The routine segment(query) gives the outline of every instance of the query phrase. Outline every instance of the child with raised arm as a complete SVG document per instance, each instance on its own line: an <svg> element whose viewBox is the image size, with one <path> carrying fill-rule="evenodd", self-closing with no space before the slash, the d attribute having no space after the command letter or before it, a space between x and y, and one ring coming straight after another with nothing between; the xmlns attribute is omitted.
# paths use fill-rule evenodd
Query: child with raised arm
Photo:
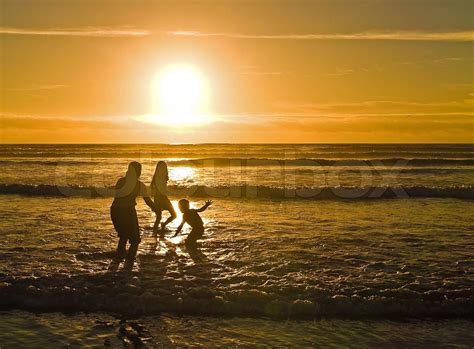
<svg viewBox="0 0 474 349"><path fill-rule="evenodd" d="M181 199L178 203L178 206L183 215L182 221L173 237L177 236L181 231L185 223L188 223L192 228L191 232L186 239L185 242L186 245L190 245L195 244L197 240L203 236L204 230L203 222L201 218L198 213L205 211L212 203L211 199L207 201L201 208L197 209L191 209L190 206L189 201L185 199Z"/></svg>

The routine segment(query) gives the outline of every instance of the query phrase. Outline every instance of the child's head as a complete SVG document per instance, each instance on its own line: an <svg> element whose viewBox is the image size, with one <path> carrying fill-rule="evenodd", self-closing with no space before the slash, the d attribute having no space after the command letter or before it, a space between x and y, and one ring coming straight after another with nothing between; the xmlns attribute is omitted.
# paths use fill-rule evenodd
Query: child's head
<svg viewBox="0 0 474 349"><path fill-rule="evenodd" d="M186 199L182 199L178 201L178 206L181 212L185 212L185 211L189 210L189 205L190 205L188 200Z"/></svg>
<svg viewBox="0 0 474 349"><path fill-rule="evenodd" d="M153 176L153 181L156 185L156 181L167 181L168 179L168 169L167 165L165 161L159 161L156 166L154 175Z"/></svg>
<svg viewBox="0 0 474 349"><path fill-rule="evenodd" d="M133 161L129 163L128 168L126 175L126 177L131 179L132 180L136 180L140 177L142 169L142 165L138 162L137 161Z"/></svg>

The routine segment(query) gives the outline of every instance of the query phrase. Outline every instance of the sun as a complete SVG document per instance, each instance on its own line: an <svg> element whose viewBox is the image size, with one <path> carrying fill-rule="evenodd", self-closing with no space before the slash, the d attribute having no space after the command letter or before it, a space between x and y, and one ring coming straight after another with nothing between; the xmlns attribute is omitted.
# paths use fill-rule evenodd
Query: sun
<svg viewBox="0 0 474 349"><path fill-rule="evenodd" d="M163 124L174 125L178 126L183 125L203 124L209 122L208 104L209 94L208 84L206 79L199 69L194 66L187 64L174 64L166 67L157 73L155 79L153 80L151 89L153 109L152 114L153 121Z"/></svg>

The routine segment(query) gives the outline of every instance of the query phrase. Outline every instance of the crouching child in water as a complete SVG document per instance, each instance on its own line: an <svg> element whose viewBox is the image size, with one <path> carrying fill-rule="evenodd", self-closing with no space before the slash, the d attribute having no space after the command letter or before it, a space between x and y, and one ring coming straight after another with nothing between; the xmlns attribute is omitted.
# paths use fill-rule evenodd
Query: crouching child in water
<svg viewBox="0 0 474 349"><path fill-rule="evenodd" d="M178 203L178 206L183 215L182 221L173 237L177 236L181 231L185 223L188 223L192 228L191 232L186 239L185 242L186 245L191 245L195 244L198 239L202 238L204 231L203 221L202 220L198 213L205 211L212 203L211 199L207 201L201 208L197 209L191 209L190 206L189 201L185 199L181 199Z"/></svg>

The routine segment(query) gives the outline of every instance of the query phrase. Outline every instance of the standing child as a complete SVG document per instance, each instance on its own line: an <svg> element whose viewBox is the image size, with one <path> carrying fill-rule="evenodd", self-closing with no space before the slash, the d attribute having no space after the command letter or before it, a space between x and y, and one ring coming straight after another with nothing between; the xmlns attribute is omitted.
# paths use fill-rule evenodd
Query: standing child
<svg viewBox="0 0 474 349"><path fill-rule="evenodd" d="M136 209L136 198L141 195L148 206L155 211L155 205L150 196L144 183L139 180L141 174L142 168L140 163L133 161L129 165L125 176L119 179L115 187L114 198L110 211L113 224L118 234L119 238L117 249L117 256L120 260L126 256L129 262L133 261L136 255L139 244L141 240L140 235L138 219ZM127 254L126 248L127 242L131 243Z"/></svg>
<svg viewBox="0 0 474 349"><path fill-rule="evenodd" d="M156 218L153 229L154 233L157 234L160 229L164 232L168 224L174 220L177 216L172 204L170 200L167 195L167 183L169 179L168 170L167 164L163 161L159 161L156 167L155 172L152 179L151 186L152 193L154 196L154 201L156 208ZM162 211L167 211L171 214L165 221L160 224L162 217Z"/></svg>
<svg viewBox="0 0 474 349"><path fill-rule="evenodd" d="M182 221L173 237L177 236L181 231L185 223L188 223L192 228L191 232L186 239L185 242L186 245L191 245L195 244L197 240L203 236L204 230L203 222L201 218L198 213L205 211L212 203L211 199L207 201L201 208L197 209L191 209L190 206L189 201L185 199L181 199L178 204L179 208L183 215Z"/></svg>

